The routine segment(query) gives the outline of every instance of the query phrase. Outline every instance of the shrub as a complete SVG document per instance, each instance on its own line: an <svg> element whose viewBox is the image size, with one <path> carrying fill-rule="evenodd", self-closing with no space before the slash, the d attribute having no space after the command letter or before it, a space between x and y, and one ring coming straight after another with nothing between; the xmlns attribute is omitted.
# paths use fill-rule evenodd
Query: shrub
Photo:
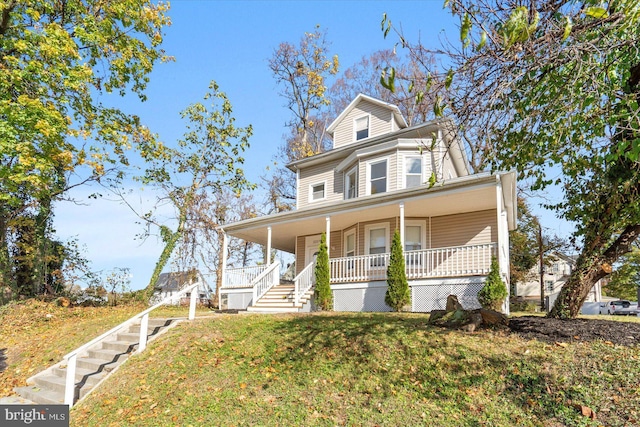
<svg viewBox="0 0 640 427"><path fill-rule="evenodd" d="M498 263L495 257L492 257L490 272L489 273L486 280L485 285L478 293L478 302L485 308L500 311L502 304L507 296L508 295L506 285L500 276Z"/></svg>
<svg viewBox="0 0 640 427"><path fill-rule="evenodd" d="M385 296L385 302L395 311L401 311L403 307L410 303L410 292L406 276L405 265L405 260L403 255L401 239L398 230L396 230L392 241L389 265L387 269L387 283L388 287Z"/></svg>
<svg viewBox="0 0 640 427"><path fill-rule="evenodd" d="M325 233L323 233L321 239L314 272L316 281L315 286L315 301L317 306L323 310L333 310L333 297L330 285L330 277L328 251L326 243L326 238Z"/></svg>

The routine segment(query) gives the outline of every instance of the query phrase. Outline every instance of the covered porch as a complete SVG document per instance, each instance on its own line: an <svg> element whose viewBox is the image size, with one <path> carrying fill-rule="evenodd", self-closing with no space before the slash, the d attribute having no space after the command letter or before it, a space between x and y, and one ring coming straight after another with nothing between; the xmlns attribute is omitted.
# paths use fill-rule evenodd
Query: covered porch
<svg viewBox="0 0 640 427"><path fill-rule="evenodd" d="M237 222L224 227L224 245L228 243L228 235L264 245L266 254L270 254L272 248L295 254L296 267L291 298L293 305L299 308L299 302L313 286L313 263L319 235L325 233L329 250L330 280L336 296L339 290L383 286L389 259L391 235L398 229L405 251L406 272L411 284L422 285L449 281L464 282L475 277L475 284L488 274L492 256L498 258L504 280L508 283L508 230L515 226L515 181L513 175L490 175L486 174L454 179L432 188L421 187L347 200L337 205L325 205ZM279 284L280 267L266 256L263 265L245 268L235 268L224 263L222 294L228 301L245 308L255 304L273 287ZM378 234L385 239L382 245L375 240ZM505 197L503 185L507 186L510 197Z"/></svg>

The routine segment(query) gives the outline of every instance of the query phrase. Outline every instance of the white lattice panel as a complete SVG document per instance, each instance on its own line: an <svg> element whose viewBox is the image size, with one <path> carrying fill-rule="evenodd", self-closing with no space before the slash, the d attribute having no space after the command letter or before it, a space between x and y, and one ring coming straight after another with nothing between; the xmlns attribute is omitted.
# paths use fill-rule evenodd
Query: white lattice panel
<svg viewBox="0 0 640 427"><path fill-rule="evenodd" d="M420 312L429 312L435 310L444 310L446 307L446 303L448 295L456 295L459 301L465 309L475 309L480 308L477 298L477 294L484 285L481 281L476 283L466 283L435 285L412 286L412 301L413 311Z"/></svg>
<svg viewBox="0 0 640 427"><path fill-rule="evenodd" d="M384 302L386 287L378 288L348 289L334 290L334 310L338 311L381 312L390 311L390 307Z"/></svg>

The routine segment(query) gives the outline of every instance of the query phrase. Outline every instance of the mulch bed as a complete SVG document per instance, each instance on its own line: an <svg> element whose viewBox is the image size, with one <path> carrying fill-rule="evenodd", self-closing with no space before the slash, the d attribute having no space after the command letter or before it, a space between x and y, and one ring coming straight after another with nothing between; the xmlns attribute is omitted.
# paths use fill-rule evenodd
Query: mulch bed
<svg viewBox="0 0 640 427"><path fill-rule="evenodd" d="M509 330L527 339L535 339L546 342L587 342L599 340L625 346L640 345L640 323L591 319L579 319L563 320L532 316L509 318Z"/></svg>

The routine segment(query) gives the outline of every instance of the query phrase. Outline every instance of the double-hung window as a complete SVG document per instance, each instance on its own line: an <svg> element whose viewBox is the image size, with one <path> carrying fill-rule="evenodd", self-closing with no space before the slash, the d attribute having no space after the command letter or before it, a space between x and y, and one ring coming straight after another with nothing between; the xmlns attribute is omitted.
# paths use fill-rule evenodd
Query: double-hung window
<svg viewBox="0 0 640 427"><path fill-rule="evenodd" d="M406 225L405 228L405 232L404 241L405 251L422 250L422 226L418 225Z"/></svg>
<svg viewBox="0 0 640 427"><path fill-rule="evenodd" d="M423 183L423 163L421 157L416 156L414 157L405 157L405 188L409 188L418 186Z"/></svg>
<svg viewBox="0 0 640 427"><path fill-rule="evenodd" d="M388 226L380 224L380 225L365 226L365 247L367 254L372 255L381 255L388 252L388 238L389 232ZM371 257L370 264L371 267L381 267L385 266L385 259L381 256Z"/></svg>
<svg viewBox="0 0 640 427"><path fill-rule="evenodd" d="M369 116L365 116L355 119L355 125L356 141L369 137Z"/></svg>
<svg viewBox="0 0 640 427"><path fill-rule="evenodd" d="M345 174L345 199L349 199L357 197L357 170L358 169L354 168Z"/></svg>
<svg viewBox="0 0 640 427"><path fill-rule="evenodd" d="M383 193L387 191L387 160L386 159L371 163L369 165L370 183L369 181L370 189L370 194L374 194Z"/></svg>

